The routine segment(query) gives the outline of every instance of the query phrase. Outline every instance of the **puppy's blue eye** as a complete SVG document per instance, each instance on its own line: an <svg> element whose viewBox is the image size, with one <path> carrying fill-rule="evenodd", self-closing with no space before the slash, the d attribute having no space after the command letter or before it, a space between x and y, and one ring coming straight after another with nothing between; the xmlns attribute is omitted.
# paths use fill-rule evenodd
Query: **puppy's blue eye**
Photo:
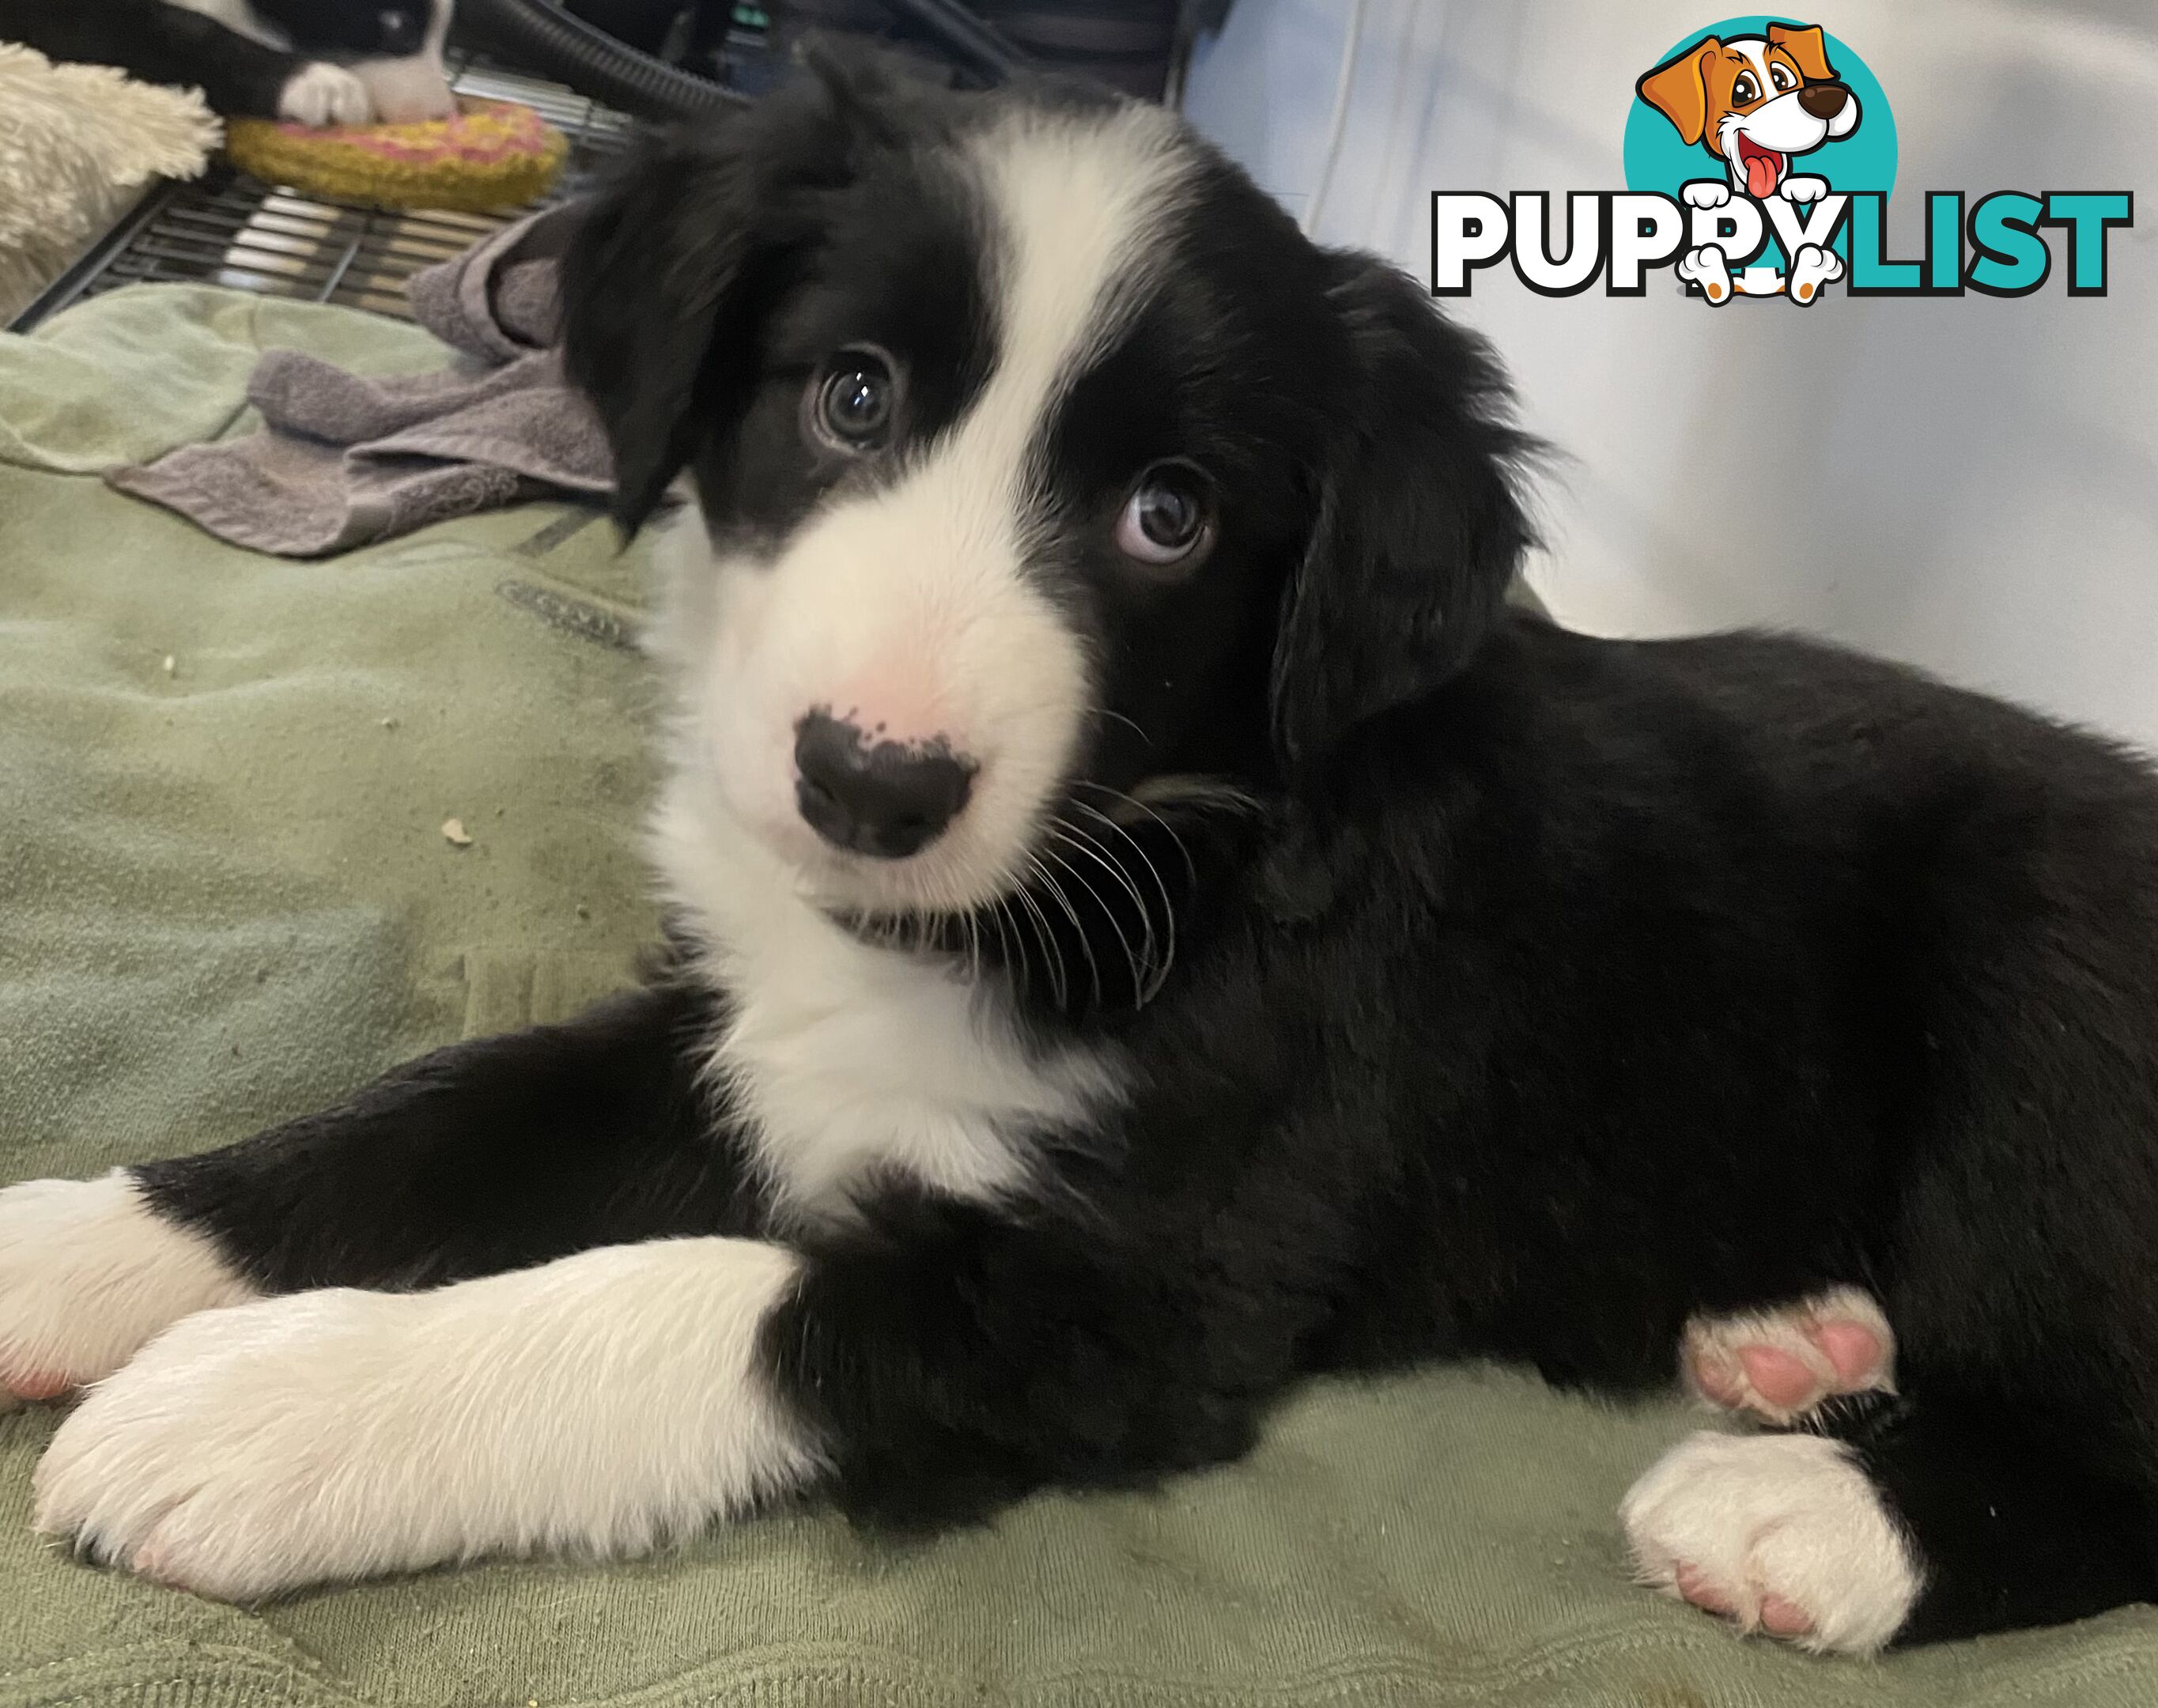
<svg viewBox="0 0 2158 1708"><path fill-rule="evenodd" d="M888 363L880 356L865 350L843 353L815 384L812 401L811 417L818 436L834 449L862 452L880 447L889 436L896 407L896 383Z"/></svg>

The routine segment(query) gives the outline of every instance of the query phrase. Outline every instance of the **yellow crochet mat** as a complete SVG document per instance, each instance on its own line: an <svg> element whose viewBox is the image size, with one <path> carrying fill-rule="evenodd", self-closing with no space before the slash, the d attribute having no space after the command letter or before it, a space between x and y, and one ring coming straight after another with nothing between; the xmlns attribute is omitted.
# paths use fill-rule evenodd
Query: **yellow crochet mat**
<svg viewBox="0 0 2158 1708"><path fill-rule="evenodd" d="M392 209L426 208L482 212L514 207L537 198L554 183L567 155L567 138L530 109L517 103L463 97L454 116L416 123L323 129L258 119L235 119L228 125L225 151L235 164L260 178L317 196L373 203Z"/></svg>

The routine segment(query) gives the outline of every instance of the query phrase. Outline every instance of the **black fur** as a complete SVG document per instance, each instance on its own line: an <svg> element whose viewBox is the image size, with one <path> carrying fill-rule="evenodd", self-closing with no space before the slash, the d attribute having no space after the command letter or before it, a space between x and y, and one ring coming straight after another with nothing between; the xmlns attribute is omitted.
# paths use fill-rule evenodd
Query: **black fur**
<svg viewBox="0 0 2158 1708"><path fill-rule="evenodd" d="M216 1155L139 1170L153 1199L271 1287L440 1282L607 1241L694 1231L763 1232L809 1253L803 1287L765 1329L768 1367L829 1452L834 1496L856 1514L908 1525L963 1520L1037 1485L1138 1482L1242 1452L1273 1398L1311 1374L1475 1355L1526 1361L1555 1381L1634 1391L1669 1385L1685 1320L1854 1282L1882 1299L1902 1346L1902 1401L1839 1420L1924 1556L1930 1584L1905 1635L1931 1638L2075 1617L2158 1590L2158 780L2109 744L1892 665L1773 635L1629 643L1577 636L1502 606L1528 534L1511 473L1525 452L1487 351L1376 261L1314 250L1239 173L1204 153L1154 300L1052 427L1053 503L1074 543L1136 464L1189 455L1220 488L1221 546L1192 582L1146 586L1076 542L1039 566L1102 657L1102 724L1061 812L1173 772L1226 779L1242 805L1173 799L1102 844L1130 878L1131 913L1072 920L1065 970L1097 960L1094 988L1055 989L1043 943L1004 942L1040 1040L1112 1041L1130 1068L1128 1100L1084 1133L1042 1133L1043 1189L995 1208L873 1182L846 1223L803 1226L745 1174L736 1116L694 1069L730 999L681 971L568 1027L447 1050L334 1111ZM803 379L834 343L868 337L908 360L916 433L950 422L980 384L995 287L943 145L1003 100L1084 101L1068 92L946 101L840 68L751 112L656 144L596 207L567 268L570 362L612 435L631 526L686 467L716 528L781 537L849 473L818 465L794 429ZM1179 943L1174 965L1119 967L1139 911Z"/></svg>
<svg viewBox="0 0 2158 1708"><path fill-rule="evenodd" d="M212 111L226 116L278 117L278 100L287 82L312 61L403 57L418 52L433 12L432 0L248 0L257 18L287 37L292 51L271 47L204 15L160 0L0 0L0 40L25 44L57 61L116 65L142 81L199 88Z"/></svg>

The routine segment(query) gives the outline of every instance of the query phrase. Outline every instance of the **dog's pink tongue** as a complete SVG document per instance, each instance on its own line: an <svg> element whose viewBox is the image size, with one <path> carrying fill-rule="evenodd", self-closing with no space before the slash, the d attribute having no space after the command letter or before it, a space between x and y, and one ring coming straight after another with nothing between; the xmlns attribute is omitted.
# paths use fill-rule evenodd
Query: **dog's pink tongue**
<svg viewBox="0 0 2158 1708"><path fill-rule="evenodd" d="M1753 153L1744 157L1748 193L1757 200L1766 199L1774 192L1777 180L1775 156Z"/></svg>

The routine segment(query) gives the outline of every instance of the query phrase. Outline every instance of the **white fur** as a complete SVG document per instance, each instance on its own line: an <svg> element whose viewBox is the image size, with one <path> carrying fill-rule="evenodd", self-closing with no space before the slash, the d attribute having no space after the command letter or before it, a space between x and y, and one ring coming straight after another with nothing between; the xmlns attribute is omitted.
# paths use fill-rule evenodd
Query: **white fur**
<svg viewBox="0 0 2158 1708"><path fill-rule="evenodd" d="M366 125L376 116L366 85L352 71L328 63L313 62L303 65L287 80L278 96L278 116L288 121L312 126Z"/></svg>
<svg viewBox="0 0 2158 1708"><path fill-rule="evenodd" d="M978 907L1008 892L1024 875L1040 816L1087 730L1090 666L1078 635L1031 570L1040 524L1040 452L1050 412L1136 299L1161 216L1185 167L1165 114L1136 105L1105 121L1015 120L978 143L973 163L999 269L994 282L998 349L983 387L958 422L914 456L898 479L829 501L772 551L728 553L703 571L704 589L669 619L680 628L666 647L683 679L686 731L729 812L782 856L829 904L875 913ZM976 766L968 805L941 837L905 860L867 860L830 849L797 812L793 732L805 715L822 709L895 741L942 741Z"/></svg>
<svg viewBox="0 0 2158 1708"><path fill-rule="evenodd" d="M872 1171L898 1169L962 1198L992 1199L1025 1179L1029 1133L1075 1126L1114 1093L1115 1076L1107 1061L1083 1050L1031 1054L1018 1039L1000 992L971 983L947 962L865 944L837 926L802 892L798 878L780 859L726 815L703 775L677 770L665 791L654 831L655 859L703 947L707 973L734 1003L733 1019L714 1050L713 1066L745 1120L768 1183L794 1213L815 1216L843 1211L846 1190Z"/></svg>
<svg viewBox="0 0 2158 1708"><path fill-rule="evenodd" d="M443 57L444 45L453 19L454 0L432 0L429 26L421 51L404 58L357 61L352 69L366 89L378 118L388 123L404 123L447 117L456 110Z"/></svg>
<svg viewBox="0 0 2158 1708"><path fill-rule="evenodd" d="M1915 1554L1863 1473L1840 1443L1805 1434L1738 1437L1703 1431L1672 1448L1635 1484L1621 1504L1620 1519L1642 1581L1676 1597L1678 1570L1688 1566L1748 1631L1759 1629L1762 1599L1773 1594L1795 1606L1810 1620L1811 1630L1792 1639L1811 1650L1864 1654L1879 1650L1907 1620L1923 1583Z"/></svg>
<svg viewBox="0 0 2158 1708"><path fill-rule="evenodd" d="M210 18L237 34L281 51L290 51L292 44L281 29L256 15L246 0L168 0L168 3ZM83 0L74 0L74 3L83 3Z"/></svg>
<svg viewBox="0 0 2158 1708"><path fill-rule="evenodd" d="M188 1318L95 1390L60 1428L36 1472L34 1523L101 1559L209 1596L250 1601L292 1588L497 1553L567 1550L611 1556L641 1551L805 1481L818 1463L813 1443L763 1387L755 1355L759 1327L794 1284L799 1258L769 1243L715 1237L601 1248L528 1270L410 1295L336 1290L302 1293Z"/></svg>
<svg viewBox="0 0 2158 1708"><path fill-rule="evenodd" d="M1732 191L1729 183L1717 179L1690 180L1681 186L1682 199L1689 206L1708 209L1723 206L1732 199Z"/></svg>
<svg viewBox="0 0 2158 1708"><path fill-rule="evenodd" d="M222 1261L208 1241L149 1212L130 1177L117 1169L94 1180L34 1180L0 1190L0 1410L13 1405L22 1387L38 1392L90 1383L112 1374L159 1331L191 1313L238 1303L254 1296L253 1290Z"/></svg>
<svg viewBox="0 0 2158 1708"><path fill-rule="evenodd" d="M404 58L360 60L349 66L313 61L293 74L279 94L278 116L310 126L364 125L374 121L407 122L446 116L455 109L443 57L444 45L453 19L454 0L432 0L429 24L421 50ZM281 51L294 51L294 44L283 31L257 15L245 0L167 0L171 3L209 18L242 35Z"/></svg>
<svg viewBox="0 0 2158 1708"><path fill-rule="evenodd" d="M1165 115L1136 105L1102 121L1020 117L979 142L972 162L996 244L997 355L982 390L961 419L887 486L831 503L767 555L712 555L694 519L670 537L669 592L654 639L679 696L670 777L655 829L657 865L702 945L708 973L737 1005L713 1066L748 1122L766 1173L784 1203L813 1216L844 1211L848 1189L874 1171L897 1169L964 1198L997 1197L1025 1179L1031 1137L1076 1125L1117 1090L1113 1065L1086 1050L1030 1049L1017 1035L1002 986L966 979L948 962L866 945L831 921L831 911L961 911L996 904L1024 877L1040 821L1085 732L1090 663L1067 620L1032 578L1043 435L1053 408L1138 301L1154 236L1186 168ZM794 727L818 708L899 740L942 740L979 766L968 806L942 837L910 859L869 861L831 850L801 821L795 803Z"/></svg>

